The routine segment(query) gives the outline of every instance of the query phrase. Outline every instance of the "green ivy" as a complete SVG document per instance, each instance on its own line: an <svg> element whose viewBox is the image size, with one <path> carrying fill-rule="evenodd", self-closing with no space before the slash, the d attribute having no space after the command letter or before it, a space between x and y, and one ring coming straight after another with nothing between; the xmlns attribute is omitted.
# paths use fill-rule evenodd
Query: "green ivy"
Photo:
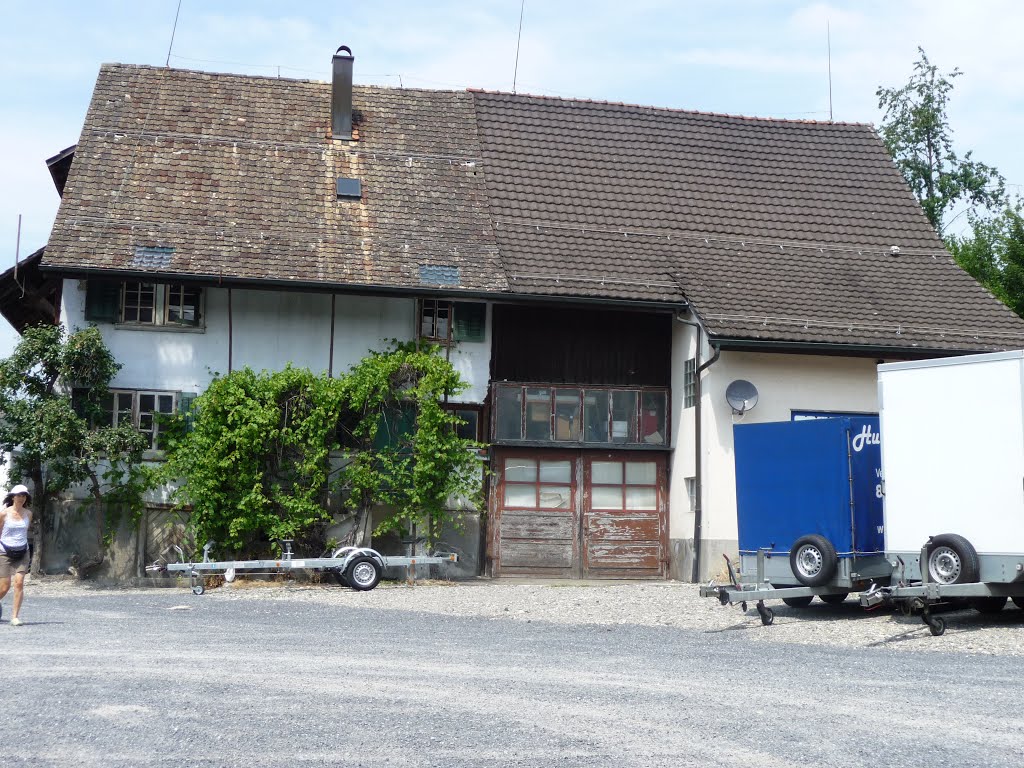
<svg viewBox="0 0 1024 768"><path fill-rule="evenodd" d="M185 415L176 417L177 429L170 429L164 480L177 479L176 502L192 506L191 521L198 542L217 541L219 551L245 557L263 553L272 539L295 539L300 550L321 551L326 545L325 530L332 517L330 495L339 494L342 506L354 519L352 543L366 544L371 512L384 506L388 511L376 531L407 530L415 523L433 531L455 515L448 507L449 499L461 497L478 506L482 489L477 445L455 435L456 416L442 407L442 402L467 387L452 366L433 348L417 350L413 345L395 343L387 352L372 352L347 374L335 379L290 367L278 372L255 372L247 368L219 377L195 400L191 431L184 431ZM392 435L395 417L411 406L416 418L412 432ZM391 439L378 439L381 428Z"/></svg>

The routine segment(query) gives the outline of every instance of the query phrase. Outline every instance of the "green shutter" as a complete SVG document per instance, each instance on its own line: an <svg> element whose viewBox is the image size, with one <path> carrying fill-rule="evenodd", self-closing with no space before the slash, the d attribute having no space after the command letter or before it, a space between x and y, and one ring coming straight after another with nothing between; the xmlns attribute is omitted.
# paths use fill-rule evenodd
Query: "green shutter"
<svg viewBox="0 0 1024 768"><path fill-rule="evenodd" d="M480 342L485 341L486 317L486 304L480 303L470 303L454 302L453 341Z"/></svg>
<svg viewBox="0 0 1024 768"><path fill-rule="evenodd" d="M88 280L86 286L85 317L86 321L105 322L115 322L119 319L120 283L97 280Z"/></svg>
<svg viewBox="0 0 1024 768"><path fill-rule="evenodd" d="M186 432L192 432L194 428L194 421L195 415L194 402L198 395L194 393L181 392L178 397L178 412L184 417Z"/></svg>
<svg viewBox="0 0 1024 768"><path fill-rule="evenodd" d="M416 427L416 408L414 403L401 403L397 409L393 409L381 414L377 432L374 441L374 450L395 449L401 448L406 439L412 436Z"/></svg>

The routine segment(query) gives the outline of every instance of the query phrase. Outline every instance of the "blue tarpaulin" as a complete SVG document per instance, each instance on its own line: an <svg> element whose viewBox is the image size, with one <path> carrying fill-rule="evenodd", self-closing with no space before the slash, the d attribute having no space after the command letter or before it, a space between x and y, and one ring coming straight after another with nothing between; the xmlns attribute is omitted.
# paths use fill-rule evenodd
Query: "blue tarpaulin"
<svg viewBox="0 0 1024 768"><path fill-rule="evenodd" d="M761 548L786 554L798 538L811 533L828 537L840 557L880 553L884 547L881 482L881 455L878 417L846 417L734 426L739 549L742 554L754 554Z"/></svg>

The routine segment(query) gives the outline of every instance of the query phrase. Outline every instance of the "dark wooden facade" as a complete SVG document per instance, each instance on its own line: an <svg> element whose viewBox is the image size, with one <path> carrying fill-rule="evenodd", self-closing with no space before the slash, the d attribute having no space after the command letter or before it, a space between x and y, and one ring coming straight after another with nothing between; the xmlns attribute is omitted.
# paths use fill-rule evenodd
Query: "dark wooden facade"
<svg viewBox="0 0 1024 768"><path fill-rule="evenodd" d="M639 430L630 445L586 445L586 430L577 430L570 441L559 427L558 399L555 395L551 425L544 440L532 440L526 427L518 440L502 439L507 430L493 429L488 558L492 575L562 578L666 578L668 571L668 430L664 427L656 445ZM640 405L644 392L660 391L665 402L671 378L671 316L647 313L498 305L494 309L492 371L496 391L518 381L560 393L573 386L590 395L604 387L636 390ZM662 409L660 419L668 420L667 409Z"/></svg>

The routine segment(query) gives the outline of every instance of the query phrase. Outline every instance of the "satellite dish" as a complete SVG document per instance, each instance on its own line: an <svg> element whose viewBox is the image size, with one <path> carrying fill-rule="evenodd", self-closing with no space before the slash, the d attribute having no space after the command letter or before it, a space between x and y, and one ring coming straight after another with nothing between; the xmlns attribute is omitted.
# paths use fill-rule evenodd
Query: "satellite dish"
<svg viewBox="0 0 1024 768"><path fill-rule="evenodd" d="M755 386L751 382L744 380L736 380L729 384L726 390L726 398L732 409L734 414L742 415L747 410L751 409L757 404L758 398L758 392Z"/></svg>

